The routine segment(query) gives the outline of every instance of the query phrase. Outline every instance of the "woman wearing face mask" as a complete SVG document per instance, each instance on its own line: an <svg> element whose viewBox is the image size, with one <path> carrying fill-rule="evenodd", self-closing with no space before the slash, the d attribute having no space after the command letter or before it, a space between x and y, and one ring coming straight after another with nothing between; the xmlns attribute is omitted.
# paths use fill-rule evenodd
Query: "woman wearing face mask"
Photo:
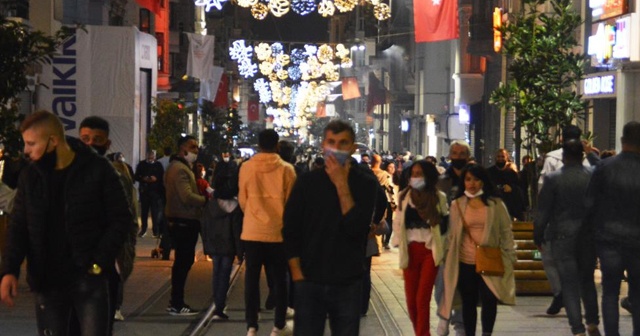
<svg viewBox="0 0 640 336"><path fill-rule="evenodd" d="M449 320L455 289L460 292L462 299L462 315L467 336L475 335L477 316L477 303L480 298L482 308L481 315L482 335L491 335L496 319L498 301L504 304L515 305L515 284L513 270L513 265L516 261L515 246L511 229L511 219L502 200L495 196L495 191L487 172L483 167L474 164L466 167L462 171L458 193L451 205L450 230L448 250L444 267L444 296L439 308L439 315ZM500 247L505 273L501 276L492 276L476 273L476 245L495 247Z"/></svg>
<svg viewBox="0 0 640 336"><path fill-rule="evenodd" d="M206 170L204 166L200 163L196 163L194 166L194 174L199 193L203 196L210 200L213 190L208 182L205 178L206 174Z"/></svg>
<svg viewBox="0 0 640 336"><path fill-rule="evenodd" d="M392 244L399 247L399 266L403 271L408 312L414 328L415 334L421 336L430 335L429 312L432 291L437 273L438 266L443 258L443 245L439 226L448 219L448 209L446 195L436 189L438 174L436 166L420 159L411 165L409 185L398 196L397 208L393 224L393 237Z"/></svg>

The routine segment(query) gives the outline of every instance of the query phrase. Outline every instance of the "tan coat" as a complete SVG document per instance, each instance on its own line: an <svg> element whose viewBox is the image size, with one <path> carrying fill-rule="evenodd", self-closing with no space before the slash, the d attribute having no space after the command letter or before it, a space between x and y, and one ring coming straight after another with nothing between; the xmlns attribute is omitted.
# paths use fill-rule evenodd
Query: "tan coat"
<svg viewBox="0 0 640 336"><path fill-rule="evenodd" d="M283 242L282 232L284 208L296 178L295 170L292 165L284 161L275 153L258 153L241 166L239 174L239 191L238 198L239 204L244 213L243 226L241 240L275 243Z"/></svg>
<svg viewBox="0 0 640 336"><path fill-rule="evenodd" d="M409 192L411 187L408 187L400 193L399 201L401 205L397 208L393 223L393 228L392 245L399 247L399 269L407 269L409 262L409 257L407 236L405 224L405 213L408 206L410 197ZM439 266L443 259L444 255L444 246L439 224L431 228L432 239L430 245L425 244L426 248L431 250L435 266ZM446 195L440 191L436 191L439 199L438 210L442 216L448 216L449 212L447 204Z"/></svg>
<svg viewBox="0 0 640 336"><path fill-rule="evenodd" d="M200 220L203 206L206 202L206 198L199 193L196 183L194 175L191 169L183 159L173 159L168 167L164 177L166 193L166 201L165 212L167 217L186 219Z"/></svg>
<svg viewBox="0 0 640 336"><path fill-rule="evenodd" d="M487 219L480 244L484 246L501 247L505 272L504 276L495 276L481 275L488 287L502 304L515 305L515 283L513 266L516 261L515 245L511 225L512 221L504 204L500 199L491 198L487 211ZM453 201L451 205L450 216L449 242L444 271L444 295L437 314L449 320L459 275L459 253L464 232L458 206L463 212L467 205L467 198L463 196Z"/></svg>

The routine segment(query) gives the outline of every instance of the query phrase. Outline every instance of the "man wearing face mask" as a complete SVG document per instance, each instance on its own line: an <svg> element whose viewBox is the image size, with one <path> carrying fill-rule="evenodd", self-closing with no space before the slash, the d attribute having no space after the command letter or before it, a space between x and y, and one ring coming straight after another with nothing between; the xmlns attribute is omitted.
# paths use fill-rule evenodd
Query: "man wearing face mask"
<svg viewBox="0 0 640 336"><path fill-rule="evenodd" d="M148 218L149 210L151 210L153 237L156 238L162 233L161 227L163 211L163 198L164 190L163 181L164 169L161 163L156 160L156 152L153 150L148 150L146 159L139 162L136 168L135 176L135 180L139 182L139 191L141 207L141 228L138 237L145 237L148 225Z"/></svg>
<svg viewBox="0 0 640 336"><path fill-rule="evenodd" d="M127 238L120 253L116 259L117 267L117 272L110 274L109 281L110 299L112 300L110 316L122 321L124 318L120 311L123 300L123 285L133 270L133 266L135 257L136 234L138 229L135 191L133 179L128 167L123 162L117 161L113 161L108 156L118 156L113 154L106 155L118 173L126 195L130 211L134 216L128 231ZM111 142L109 138L110 127L108 121L98 116L91 116L84 119L80 124L80 128L79 133L81 141L85 144L93 148L103 157L110 148Z"/></svg>
<svg viewBox="0 0 640 336"><path fill-rule="evenodd" d="M455 140L451 142L449 150L449 157L451 162L450 166L446 169L445 173L440 176L437 186L438 189L446 194L449 207L454 198L455 198L459 188L460 178L463 168L467 165L471 154L469 144L462 140ZM457 336L465 336L464 326L462 318L462 312L459 308L455 308L452 312L451 319L448 321L441 318L437 330L437 335L449 335L449 323L453 324ZM435 290L435 296L436 302L440 302L443 294L444 287L443 272L444 268L440 268L436 277ZM447 230L442 230L442 233L446 240Z"/></svg>
<svg viewBox="0 0 640 336"><path fill-rule="evenodd" d="M495 164L487 169L487 171L491 180L496 187L498 196L501 197L505 204L511 217L520 220L524 220L524 199L523 194L518 182L518 174L507 164L508 154L506 150L501 148L496 151L495 156Z"/></svg>
<svg viewBox="0 0 640 336"><path fill-rule="evenodd" d="M27 280L36 297L36 313L38 334L63 335L68 333L70 321L77 319L81 335L110 335L109 297L108 282L109 274L115 272L115 260L125 241L127 233L133 220L119 176L108 161L74 138L65 139L62 122L53 114L46 111L38 111L27 117L20 126L25 145L24 153L32 162L20 175L14 207L8 228L7 245L0 268L0 299L11 308L17 295L17 280L23 260L27 257Z"/></svg>
<svg viewBox="0 0 640 336"><path fill-rule="evenodd" d="M195 248L200 230L200 221L202 208L208 200L199 193L192 167L198 156L198 142L193 136L183 136L178 141L178 153L171 161L165 175L166 204L165 211L169 225L169 231L175 251L175 260L172 268L171 283L171 300L167 312L172 315L194 315L199 313L184 302L184 289L189 270L193 264L195 255Z"/></svg>
<svg viewBox="0 0 640 336"><path fill-rule="evenodd" d="M312 171L298 177L285 207L283 234L291 275L295 283L295 335L323 335L327 315L330 321L332 333L338 335L359 335L359 330L365 257L365 250L373 214L375 199L379 185L374 175L369 171L356 167L349 158L355 150L355 133L352 127L342 120L334 120L325 127L323 143L325 168Z"/></svg>

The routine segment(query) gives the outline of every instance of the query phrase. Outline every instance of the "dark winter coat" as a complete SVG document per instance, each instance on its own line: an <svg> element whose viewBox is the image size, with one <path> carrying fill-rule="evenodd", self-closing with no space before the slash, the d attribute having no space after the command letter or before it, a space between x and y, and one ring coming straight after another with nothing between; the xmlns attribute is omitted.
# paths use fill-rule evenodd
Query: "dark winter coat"
<svg viewBox="0 0 640 336"><path fill-rule="evenodd" d="M113 269L115 259L122 247L133 219L119 176L109 161L96 153L76 139L67 139L76 155L68 173L63 192L65 207L65 226L71 253L70 257L77 268L89 270L92 264L97 264L104 270ZM8 226L7 245L2 254L2 263L0 267L0 278L6 274L12 274L18 277L23 260L27 258L27 280L33 291L39 292L47 279L46 268L48 205L50 203L47 176L36 164L31 164L22 171L18 183L18 190Z"/></svg>

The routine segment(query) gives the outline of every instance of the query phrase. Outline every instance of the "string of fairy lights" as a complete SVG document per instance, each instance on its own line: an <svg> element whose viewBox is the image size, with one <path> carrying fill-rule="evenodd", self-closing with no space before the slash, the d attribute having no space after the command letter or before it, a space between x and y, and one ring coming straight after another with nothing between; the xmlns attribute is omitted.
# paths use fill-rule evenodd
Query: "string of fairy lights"
<svg viewBox="0 0 640 336"><path fill-rule="evenodd" d="M249 43L244 40L235 40L229 48L229 56L236 64L240 75L248 80L254 79L253 88L258 94L260 103L266 105L266 113L273 118L274 129L284 136L298 135L305 138L309 115L316 110L318 103L325 101L335 83L340 80L340 68L352 68L351 49L342 44L333 45L325 44L320 45L308 44L293 48L287 53L283 44L279 42L269 43L263 42Z"/></svg>
<svg viewBox="0 0 640 336"><path fill-rule="evenodd" d="M291 12L303 16L316 12L324 17L329 17L339 13L345 13L353 11L358 4L358 0L233 0L238 6L249 9L253 17L258 20L263 20L270 14L276 17L281 17ZM391 16L391 10L389 5L379 0L366 0L363 4L373 6L373 13L376 19L382 21L389 19ZM214 8L220 11L228 0L195 0L195 5L204 7L207 12Z"/></svg>

